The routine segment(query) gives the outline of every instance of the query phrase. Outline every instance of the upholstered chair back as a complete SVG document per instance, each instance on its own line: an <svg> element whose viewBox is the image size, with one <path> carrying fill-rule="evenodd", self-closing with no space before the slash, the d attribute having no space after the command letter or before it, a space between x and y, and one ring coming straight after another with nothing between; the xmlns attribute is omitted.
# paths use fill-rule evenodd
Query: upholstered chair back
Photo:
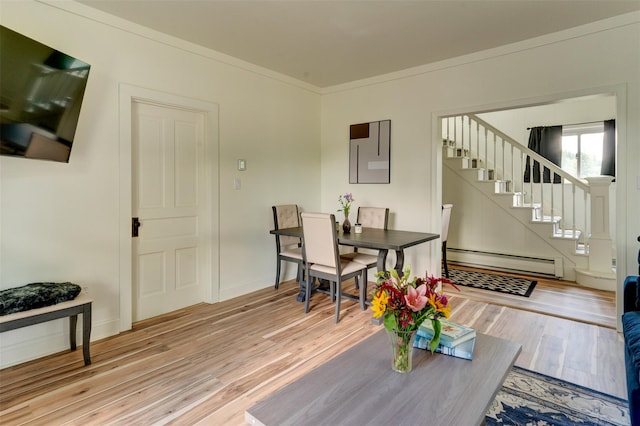
<svg viewBox="0 0 640 426"><path fill-rule="evenodd" d="M335 216L332 214L318 213L301 213L304 241L303 248L306 258L306 262L311 265L318 266L322 265L331 268L336 268L339 257L337 254L337 241L335 223Z"/></svg>
<svg viewBox="0 0 640 426"><path fill-rule="evenodd" d="M372 228L383 229L387 229L388 222L389 208L371 207L359 207L358 210L357 223L361 224L363 227Z"/></svg>
<svg viewBox="0 0 640 426"><path fill-rule="evenodd" d="M298 227L300 226L298 206L294 204L288 205L278 205L273 207L274 211L274 225L275 229L281 229L285 228ZM281 250L288 246L300 244L300 241L298 238L287 236L279 236Z"/></svg>
<svg viewBox="0 0 640 426"><path fill-rule="evenodd" d="M441 221L442 225L441 230L441 241L446 242L448 238L448 232L450 220L451 211L453 206L452 204L444 204L442 207L442 216Z"/></svg>

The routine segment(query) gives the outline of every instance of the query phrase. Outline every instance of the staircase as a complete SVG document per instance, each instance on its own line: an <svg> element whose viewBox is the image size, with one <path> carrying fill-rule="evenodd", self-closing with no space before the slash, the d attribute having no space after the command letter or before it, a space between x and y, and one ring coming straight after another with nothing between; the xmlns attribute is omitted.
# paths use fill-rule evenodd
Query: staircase
<svg viewBox="0 0 640 426"><path fill-rule="evenodd" d="M587 178L587 182L575 178L557 166L475 115L469 114L442 118L443 152L443 166L460 176L465 182L494 202L496 206L509 214L509 216L545 241L550 249L544 256L553 262L552 275L589 287L615 291L615 273L612 268L612 243L609 233L609 187L612 179L608 177ZM535 162L539 164L539 173L534 166ZM525 179L527 169L531 178Z"/></svg>

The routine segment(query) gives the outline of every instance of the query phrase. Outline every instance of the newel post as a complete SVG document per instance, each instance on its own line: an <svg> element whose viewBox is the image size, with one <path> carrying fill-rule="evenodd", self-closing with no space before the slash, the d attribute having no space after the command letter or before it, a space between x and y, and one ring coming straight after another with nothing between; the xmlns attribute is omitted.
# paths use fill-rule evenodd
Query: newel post
<svg viewBox="0 0 640 426"><path fill-rule="evenodd" d="M613 244L610 233L610 187L613 180L613 176L586 177L590 186L591 202L590 208L591 224L591 232L588 237L589 251L589 270L594 271L611 272L612 268L612 248Z"/></svg>

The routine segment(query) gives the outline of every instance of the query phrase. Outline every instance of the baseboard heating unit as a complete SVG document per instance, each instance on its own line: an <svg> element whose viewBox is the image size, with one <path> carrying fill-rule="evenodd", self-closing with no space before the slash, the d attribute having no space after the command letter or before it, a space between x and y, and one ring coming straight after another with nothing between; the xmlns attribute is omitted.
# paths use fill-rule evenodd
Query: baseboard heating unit
<svg viewBox="0 0 640 426"><path fill-rule="evenodd" d="M562 258L551 259L539 258L525 256L469 250L447 247L447 260L451 263L474 267L512 272L519 272L529 274L561 278L564 276Z"/></svg>

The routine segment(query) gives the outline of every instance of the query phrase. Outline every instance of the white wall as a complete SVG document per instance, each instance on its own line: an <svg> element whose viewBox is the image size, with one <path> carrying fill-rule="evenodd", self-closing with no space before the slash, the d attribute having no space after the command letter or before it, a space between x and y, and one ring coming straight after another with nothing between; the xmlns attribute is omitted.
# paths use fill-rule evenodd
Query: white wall
<svg viewBox="0 0 640 426"><path fill-rule="evenodd" d="M496 127L526 147L528 143L529 133L528 128L539 126L567 125L606 120L616 118L616 98L608 93L601 96L592 96L569 99L564 99L560 102L555 102L550 104L483 113L479 117Z"/></svg>
<svg viewBox="0 0 640 426"><path fill-rule="evenodd" d="M0 287L7 288L38 280L69 280L89 285L95 298L93 338L103 337L118 330L120 289L118 244L121 236L119 208L118 85L125 83L219 104L220 294L222 299L272 285L275 271L270 205L295 201L306 211L336 211L338 194L353 191L357 205L379 205L391 208L390 227L438 232L441 196L441 170L436 115L507 108L598 92L602 88L616 88L625 98L618 107L619 139L618 255L622 245L626 256L618 261L623 274L634 272L640 223L636 220L640 202L636 188L637 160L640 156L640 29L638 13L490 51L320 91L258 67L111 19L72 2L0 2L0 23L91 63L92 69L75 146L68 165L9 158L0 158ZM391 118L391 183L387 185L348 185L348 125L358 123ZM64 320L2 334L0 367L66 348ZM438 271L439 244L438 240L409 250L405 260L419 274ZM247 159L247 171L238 176L236 159ZM234 176L242 178L242 189L234 192L232 185Z"/></svg>
<svg viewBox="0 0 640 426"><path fill-rule="evenodd" d="M393 228L438 231L441 199L441 151L436 116L457 113L488 111L542 104L580 96L613 93L617 96L618 154L617 204L616 209L617 230L618 278L637 272L635 257L638 249L640 193L636 186L640 152L640 16L636 13L511 45L439 63L332 88L322 97L322 206L326 210L336 207L335 197L341 192L350 191L360 203L388 206L392 210ZM391 183L387 185L349 185L347 180L348 124L391 118ZM421 273L426 269L437 270L439 262L439 243L416 247L408 253L407 262L414 266L414 272ZM487 217L487 221L499 221L499 217ZM493 222L489 229L496 229L499 225Z"/></svg>
<svg viewBox="0 0 640 426"><path fill-rule="evenodd" d="M123 201L119 192L119 85L123 83L219 104L219 206L220 270L213 273L219 276L221 300L273 285L275 274L275 242L268 232L272 227L271 204L297 203L307 210L317 210L320 202L320 96L316 89L272 72L127 24L83 7L77 3L20 1L0 3L0 24L86 61L92 66L70 162L65 164L5 157L0 157L0 288L8 288L38 281L71 281L87 286L94 299L93 340L119 332L121 285L119 271L122 266L119 261L120 220L131 220L118 214ZM68 348L67 321L60 320L2 334L0 366L4 366ZM247 171L237 172L235 161L240 158L247 159ZM241 177L241 190L233 190L233 177ZM295 277L295 269L288 268L288 278Z"/></svg>

